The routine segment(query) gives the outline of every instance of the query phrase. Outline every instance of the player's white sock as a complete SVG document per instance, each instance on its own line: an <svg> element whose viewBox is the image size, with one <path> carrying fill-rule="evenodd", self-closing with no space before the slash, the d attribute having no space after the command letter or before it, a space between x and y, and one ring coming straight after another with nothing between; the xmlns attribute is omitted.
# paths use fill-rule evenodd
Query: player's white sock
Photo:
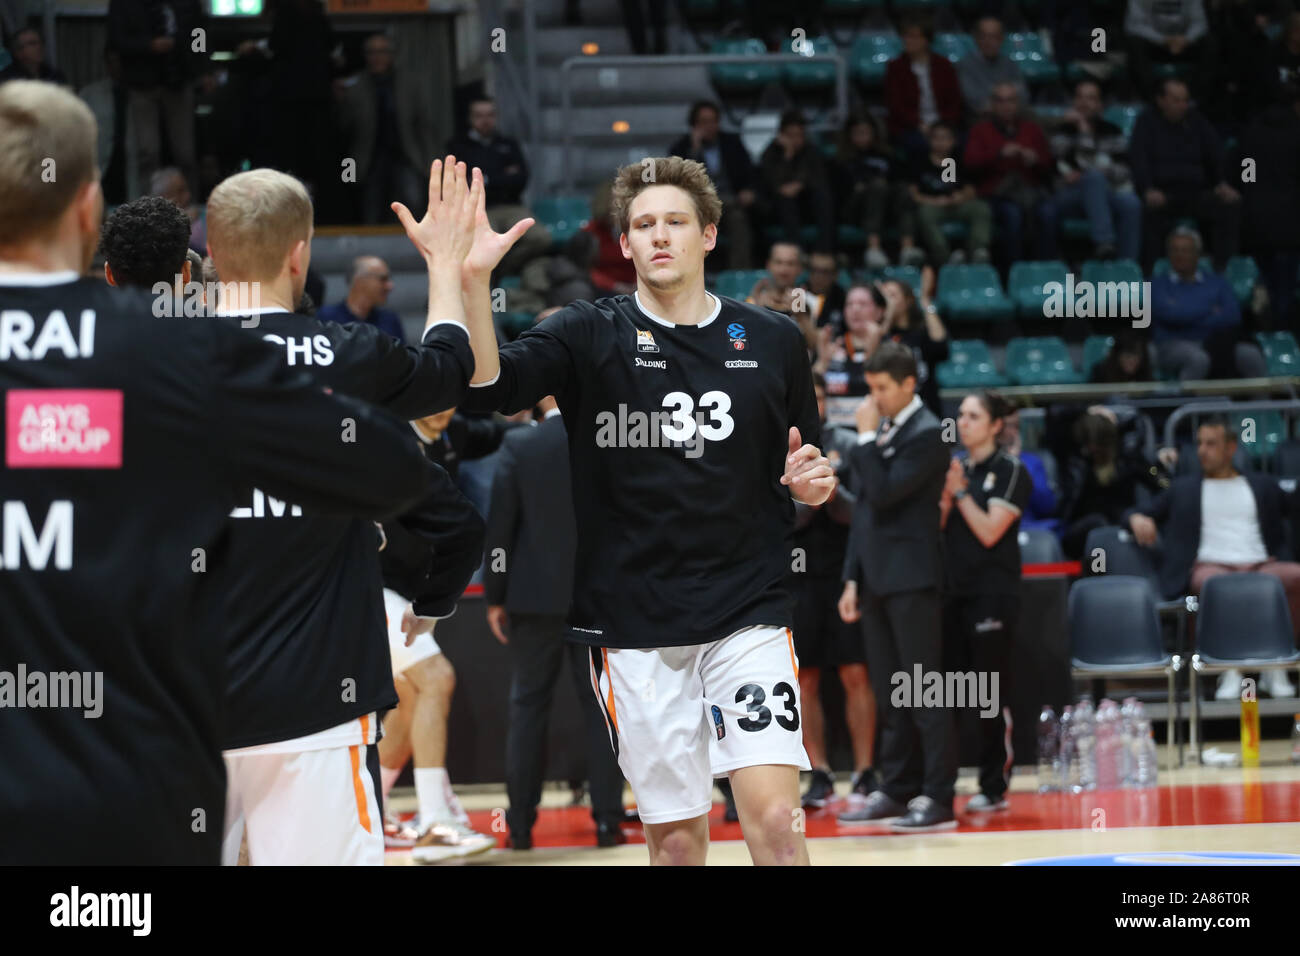
<svg viewBox="0 0 1300 956"><path fill-rule="evenodd" d="M402 768L391 768L381 765L381 775L382 797L386 801L390 792L396 781L400 776Z"/></svg>
<svg viewBox="0 0 1300 956"><path fill-rule="evenodd" d="M414 773L419 811L420 825L426 825L436 820L449 818L451 814L447 803L445 787L449 786L446 768L416 768Z"/></svg>

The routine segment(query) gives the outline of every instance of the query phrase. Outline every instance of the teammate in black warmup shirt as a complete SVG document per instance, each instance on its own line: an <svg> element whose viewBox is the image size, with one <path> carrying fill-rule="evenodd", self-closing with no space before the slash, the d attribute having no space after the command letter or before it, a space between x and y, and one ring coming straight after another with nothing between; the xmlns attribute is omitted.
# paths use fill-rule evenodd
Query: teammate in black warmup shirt
<svg viewBox="0 0 1300 956"><path fill-rule="evenodd" d="M787 317L705 292L703 258L714 247L721 204L702 164L678 158L658 158L622 168L614 181L614 209L622 230L621 248L637 269L636 293L569 305L500 348L499 370L479 366L465 407L514 413L553 393L570 428L568 434L578 539L569 637L591 646L593 685L607 716L612 744L637 797L653 863L703 863L713 777L730 776L751 856L758 862L802 863L808 859L802 831L787 824L799 813L798 769L810 769L801 741L797 670L790 631L793 600L784 583L791 552L794 495L813 505L825 501L835 480L816 446L819 424L809 362L800 329Z"/></svg>
<svg viewBox="0 0 1300 956"><path fill-rule="evenodd" d="M967 813L1004 810L1013 762L1007 664L1020 607L1021 564L1018 537L1020 518L1032 492L1032 480L1018 459L997 445L1004 418L1014 410L999 394L985 391L964 398L957 422L960 439L968 454L964 461L953 459L939 508L944 531L947 584L944 617L950 670L998 675L998 715L981 718L980 792L965 805Z"/></svg>
<svg viewBox="0 0 1300 956"><path fill-rule="evenodd" d="M0 88L0 388L7 411L0 520L0 865L217 864L224 802L221 721L226 685L222 602L235 567L226 544L229 510L253 485L317 511L381 518L418 500L433 470L411 443L407 424L349 398L330 394L284 365L281 350L218 324L154 318L151 297L82 278L92 259L103 209L95 163L96 123L74 95L44 83L14 81ZM41 182L42 160L50 158L58 170L57 182ZM356 442L339 442L339 422L353 420Z"/></svg>

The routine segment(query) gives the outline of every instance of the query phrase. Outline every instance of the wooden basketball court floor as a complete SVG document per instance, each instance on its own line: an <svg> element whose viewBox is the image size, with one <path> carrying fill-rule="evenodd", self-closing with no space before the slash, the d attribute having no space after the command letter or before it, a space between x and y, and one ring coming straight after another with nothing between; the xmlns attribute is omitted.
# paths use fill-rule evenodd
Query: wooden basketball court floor
<svg viewBox="0 0 1300 956"><path fill-rule="evenodd" d="M851 829L837 825L835 814L850 805L847 780L837 782L840 800L824 810L808 811L805 826L813 865L999 865L1083 857L1096 864L1262 863L1300 866L1300 766L1289 763L1290 743L1285 740L1265 740L1259 768L1187 766L1169 772L1163 749L1159 788L1144 791L1124 790L1075 795L1038 793L1035 774L1017 769L1009 796L1010 810L969 817L961 809L977 788L975 771L964 768L958 780L958 829L929 834L894 835L884 828ZM499 848L465 861L442 865L647 865L647 855L640 826L626 826L627 845L597 849L589 807L571 807L569 791L547 788L534 832L534 850L505 850L504 787L457 788L475 829L497 836ZM711 844L708 861L712 865L748 865L750 861L738 824L725 824L720 793L710 816ZM389 799L403 817L415 811L414 791L397 789ZM389 851L388 865L412 864L409 852Z"/></svg>

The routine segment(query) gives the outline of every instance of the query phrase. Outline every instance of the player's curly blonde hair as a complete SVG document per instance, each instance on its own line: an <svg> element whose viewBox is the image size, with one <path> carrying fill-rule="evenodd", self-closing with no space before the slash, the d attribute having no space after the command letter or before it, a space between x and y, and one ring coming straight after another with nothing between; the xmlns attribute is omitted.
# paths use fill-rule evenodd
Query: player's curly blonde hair
<svg viewBox="0 0 1300 956"><path fill-rule="evenodd" d="M614 178L612 193L612 212L621 232L627 233L630 223L630 207L636 196L648 187L666 185L676 186L686 192L692 199L702 230L708 225L718 225L722 211L722 203L704 165L700 162L679 157L648 157L642 161L621 167Z"/></svg>

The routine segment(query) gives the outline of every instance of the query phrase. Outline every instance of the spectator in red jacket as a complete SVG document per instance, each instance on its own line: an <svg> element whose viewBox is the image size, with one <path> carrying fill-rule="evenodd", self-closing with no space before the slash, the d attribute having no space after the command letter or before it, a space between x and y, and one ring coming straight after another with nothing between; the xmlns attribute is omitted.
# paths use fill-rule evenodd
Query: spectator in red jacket
<svg viewBox="0 0 1300 956"><path fill-rule="evenodd" d="M1014 84L1002 83L993 87L990 117L977 123L970 130L965 152L965 170L974 182L978 193L993 209L1006 263L1019 260L1022 254L1024 223L1028 219L1031 223L1033 210L1047 195L1047 187L1053 167L1052 153L1045 133L1038 124L1022 116L1019 92Z"/></svg>
<svg viewBox="0 0 1300 956"><path fill-rule="evenodd" d="M963 105L957 71L948 58L930 53L934 33L933 24L925 17L904 20L900 31L905 53L888 63L885 78L885 99L890 137L914 159L924 157L928 150L926 131L932 123L942 120L959 129L962 119Z"/></svg>

